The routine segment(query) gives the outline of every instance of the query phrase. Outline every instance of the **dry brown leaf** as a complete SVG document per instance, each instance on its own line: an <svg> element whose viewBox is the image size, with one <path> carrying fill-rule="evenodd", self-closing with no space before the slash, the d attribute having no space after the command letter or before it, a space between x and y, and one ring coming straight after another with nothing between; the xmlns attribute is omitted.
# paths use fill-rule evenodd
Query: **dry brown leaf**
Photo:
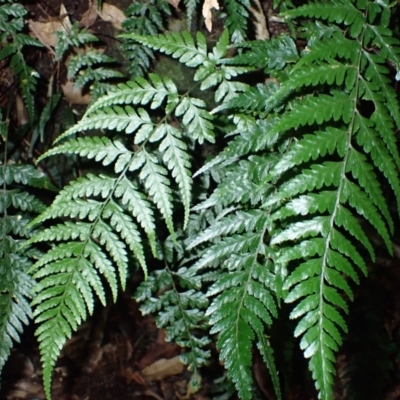
<svg viewBox="0 0 400 400"><path fill-rule="evenodd" d="M46 22L39 22L31 20L28 20L28 26L32 32L40 42L54 54L54 53L51 47L55 47L57 39L56 35L54 35L54 32L59 31L65 31L70 29L72 25L69 19L67 11L64 5L61 3L60 12L60 18L55 18L50 21Z"/></svg>
<svg viewBox="0 0 400 400"><path fill-rule="evenodd" d="M205 0L203 4L202 10L202 14L205 19L205 24L208 31L211 32L212 28L212 11L211 13L212 8L214 8L219 11L219 5L217 0Z"/></svg>
<svg viewBox="0 0 400 400"><path fill-rule="evenodd" d="M89 0L89 7L87 11L83 14L79 24L80 27L85 27L86 29L92 26L96 20L98 15L96 6L97 0L93 3L93 1Z"/></svg>
<svg viewBox="0 0 400 400"><path fill-rule="evenodd" d="M64 95L69 103L74 104L82 105L86 105L90 103L91 99L90 95L88 94L83 95L81 89L78 89L74 88L74 82L70 81L68 81L63 85L61 85Z"/></svg>
<svg viewBox="0 0 400 400"><path fill-rule="evenodd" d="M28 114L24 104L24 102L21 96L17 94L15 101L15 107L17 115L18 126L20 126L24 125L29 122Z"/></svg>
<svg viewBox="0 0 400 400"><path fill-rule="evenodd" d="M53 53L54 53L51 47L55 47L56 42L57 38L54 34L55 31L59 31L63 30L63 26L62 26L61 22L57 21L44 22L39 22L31 20L28 20L28 25L31 31L41 43Z"/></svg>
<svg viewBox="0 0 400 400"><path fill-rule="evenodd" d="M112 25L117 29L122 30L122 26L121 25L123 21L125 21L126 17L124 13L118 8L113 5L107 3L103 3L101 10L97 9L97 13L104 21L111 22Z"/></svg>
<svg viewBox="0 0 400 400"><path fill-rule="evenodd" d="M179 5L180 1L181 0L167 0L167 2L177 9Z"/></svg>
<svg viewBox="0 0 400 400"><path fill-rule="evenodd" d="M141 371L142 373L148 381L159 381L172 376L177 375L183 372L186 368L185 364L181 361L179 355L170 359L161 359L155 362Z"/></svg>

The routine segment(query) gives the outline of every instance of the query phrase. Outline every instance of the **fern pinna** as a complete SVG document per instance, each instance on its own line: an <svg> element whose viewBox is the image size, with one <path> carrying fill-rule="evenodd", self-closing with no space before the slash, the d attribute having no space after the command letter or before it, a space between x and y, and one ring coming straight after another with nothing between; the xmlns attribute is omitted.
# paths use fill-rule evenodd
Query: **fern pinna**
<svg viewBox="0 0 400 400"><path fill-rule="evenodd" d="M260 86L264 96L248 91L219 108L241 112L233 117L238 127L237 136L205 171L225 161L225 177L212 196L196 208L201 209L221 204L236 210L212 224L191 246L212 241L196 265L200 269L205 267L224 268L227 272L212 284L208 294L213 300L207 312L212 326L211 332L218 332L222 359L242 398L250 399L252 395L248 393L251 341L259 342L265 326L269 324L269 314L276 315L275 300L269 293L275 293L276 299L295 304L290 317L298 320L294 335L300 338L300 346L306 357L321 399L333 399L332 387L335 370L335 354L347 329L345 317L352 294L350 281L358 282L360 273L367 274L367 254L374 260L374 249L364 230L365 223L372 226L392 253L390 236L395 231L387 200L383 197L382 180L388 181L400 208L399 158L394 132L400 121L399 107L390 77L400 70L399 43L388 27L390 16L390 3L380 2L339 0L332 2L318 2L305 5L284 13L285 18L311 18L320 20L312 29L304 28L308 45L294 66L288 66L270 83Z"/></svg>

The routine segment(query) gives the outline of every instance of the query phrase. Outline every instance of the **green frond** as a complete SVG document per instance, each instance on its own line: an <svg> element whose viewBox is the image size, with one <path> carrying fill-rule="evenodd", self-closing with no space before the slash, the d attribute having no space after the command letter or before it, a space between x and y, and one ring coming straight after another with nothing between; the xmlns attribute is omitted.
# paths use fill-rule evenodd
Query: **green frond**
<svg viewBox="0 0 400 400"><path fill-rule="evenodd" d="M196 263L194 267L198 269L202 269L206 267L215 267L224 259L228 256L234 254L247 251L250 248L254 247L259 240L259 234L251 232L252 233L246 233L242 235L235 235L231 237L225 238L217 244L210 246L204 254Z"/></svg>
<svg viewBox="0 0 400 400"><path fill-rule="evenodd" d="M118 131L124 131L129 134L134 132L143 125L152 124L151 120L147 112L141 108L136 111L135 109L129 106L122 107L118 106L113 107L106 107L83 118L79 122L63 134L57 139L57 142L66 137L79 131L83 131L102 128L105 129L114 129Z"/></svg>
<svg viewBox="0 0 400 400"><path fill-rule="evenodd" d="M120 84L112 91L98 100L88 108L86 115L89 115L98 109L112 105L123 104L138 104L145 105L151 102L150 107L154 109L159 107L166 97L168 97L168 102L174 102L178 90L172 80L166 77L162 78L155 74L149 74L151 82L139 77L132 81L126 83Z"/></svg>
<svg viewBox="0 0 400 400"><path fill-rule="evenodd" d="M278 380L279 375L275 363L274 357L273 350L268 340L264 334L258 337L257 346L270 373L276 396L278 400L282 400L282 396L279 379Z"/></svg>
<svg viewBox="0 0 400 400"><path fill-rule="evenodd" d="M155 224L153 212L150 204L143 193L142 194L132 182L126 178L124 178L119 182L115 192L115 197L120 198L122 205L127 207L128 209L138 221L147 234L152 246L155 245Z"/></svg>
<svg viewBox="0 0 400 400"><path fill-rule="evenodd" d="M46 157L58 154L76 154L89 159L94 159L97 161L102 161L104 166L116 161L116 172L119 172L124 169L133 156L133 152L129 151L119 140L112 141L105 136L101 137L96 136L92 137L88 136L70 140L49 150L38 160L40 161ZM92 178L95 179L95 178L92 174Z"/></svg>
<svg viewBox="0 0 400 400"><path fill-rule="evenodd" d="M251 113L260 117L264 117L273 110L279 107L292 90L292 89L286 86L279 87L273 83L266 84L257 84L255 88L250 88L242 93L240 93L233 97L225 100L228 100L214 109L213 113L221 112L226 109L234 109L240 112L244 112Z"/></svg>
<svg viewBox="0 0 400 400"><path fill-rule="evenodd" d="M44 173L35 168L31 165L25 164L9 164L0 168L0 185L9 185L14 182L20 184L31 186L37 188L54 189L54 185L53 187Z"/></svg>
<svg viewBox="0 0 400 400"><path fill-rule="evenodd" d="M283 16L291 18L300 17L311 17L324 20L338 24L342 23L346 26L349 26L349 32L352 37L356 37L359 35L366 24L366 20L363 13L364 9L358 9L352 2L344 0L334 0L327 3L320 2L315 1L305 5L283 12Z"/></svg>
<svg viewBox="0 0 400 400"><path fill-rule="evenodd" d="M31 124L36 120L34 91L35 91L39 74L27 64L23 53L24 47L29 46L41 47L42 45L38 40L22 32L24 30L25 22L24 17L26 17L27 11L20 3L13 4L0 4L0 41L1 45L0 56L0 61L10 57L10 61L9 65L12 69L14 73L19 79L19 85L29 117L29 121Z"/></svg>
<svg viewBox="0 0 400 400"><path fill-rule="evenodd" d="M199 1L197 0L184 0L185 8L186 6L187 24L188 30L191 31L191 27L193 22L193 19L195 15L196 9L199 3Z"/></svg>
<svg viewBox="0 0 400 400"><path fill-rule="evenodd" d="M239 43L237 48L246 50L244 52L240 53L231 59L227 61L230 64L248 65L257 68L262 68L266 73L278 70L282 70L288 64L292 64L299 60L299 55L294 41L290 36L282 35L270 39Z"/></svg>
<svg viewBox="0 0 400 400"><path fill-rule="evenodd" d="M254 230L256 227L263 226L266 222L267 217L263 211L259 210L252 210L250 211L238 211L233 214L226 217L217 222L208 228L198 236L196 238L188 247L188 249L193 248L204 242L208 242L223 235L241 234L244 231Z"/></svg>
<svg viewBox="0 0 400 400"><path fill-rule="evenodd" d="M155 35L164 30L164 19L168 18L171 13L169 4L165 1L153 1L138 1L128 6L124 13L128 17L122 24L123 29L128 33L132 32L138 35ZM150 60L154 59L153 51L138 43L134 40L125 37L121 47L125 56L129 61L127 69L132 77L144 76L150 66Z"/></svg>
<svg viewBox="0 0 400 400"><path fill-rule="evenodd" d="M75 22L69 30L55 31L54 33L57 38L55 49L55 61L60 60L68 50L72 47L80 47L81 45L98 41L97 37L85 29L79 29L78 22Z"/></svg>
<svg viewBox="0 0 400 400"><path fill-rule="evenodd" d="M226 8L227 16L225 23L225 26L229 31L231 35L231 41L234 43L241 43L247 39L247 34L249 11L251 6L249 0L242 0L238 1L234 0L225 0L224 4Z"/></svg>
<svg viewBox="0 0 400 400"><path fill-rule="evenodd" d="M257 260L259 253L264 255L262 242L265 229L265 225L260 227L259 231L249 247L237 247L236 253L226 253L220 256L225 257L224 266L228 271L219 274L218 278L208 290L207 297L216 296L210 305L206 314L212 327L210 332L219 334L217 345L220 350L220 357L228 371L229 376L235 384L241 399L252 399L253 395L250 389L252 385L251 366L251 348L254 341L263 337L264 331L272 322L272 317L277 317L277 310L274 297L270 292L272 288L273 279L265 279L266 273L266 265L261 265Z"/></svg>
<svg viewBox="0 0 400 400"><path fill-rule="evenodd" d="M205 140L212 143L215 141L214 136L214 127L212 123L213 118L212 114L205 109L206 103L200 99L188 97L183 97L175 110L175 115L178 117L182 116L182 122L186 130L188 135L199 142L202 145Z"/></svg>
<svg viewBox="0 0 400 400"><path fill-rule="evenodd" d="M36 334L38 338L43 366L43 373L46 395L50 398L50 390L51 374L58 355L67 339L71 337L72 333L87 316L87 310L91 313L93 309L93 291L97 294L101 301L105 304L105 295L99 272L108 279L113 275L109 275L110 266L102 263L103 259L96 258L94 262L99 271L95 269L91 262L82 256L85 247L83 243L68 242L71 248L75 247L75 252L68 257L51 262L47 266L47 274L34 289L38 294L32 303L36 306L34 314L35 320L39 325ZM91 255L94 259L96 245L92 242ZM115 283L115 277L111 282Z"/></svg>
<svg viewBox="0 0 400 400"><path fill-rule="evenodd" d="M34 282L31 277L27 274L26 270L30 263L26 257L18 256L12 254L15 264L11 265L4 262L3 248L1 251L2 257L2 269L7 270L2 273L0 289L0 369L1 372L9 356L14 342L20 342L20 335L23 331L23 325L28 325L32 317L32 313L29 301L31 298L31 292Z"/></svg>
<svg viewBox="0 0 400 400"><path fill-rule="evenodd" d="M141 308L142 314L147 314L152 313L157 310L159 315L155 318L158 328L166 328L167 336L167 340L173 340L188 351L181 355L183 362L188 365L190 370L195 370L207 363L210 356L210 352L204 348L209 342L209 337L193 333L196 329L199 332L205 329L205 320L204 309L208 306L208 301L204 294L199 291L201 287L200 277L197 275L195 270L182 267L176 271L172 271L167 267L165 270L157 271L149 276L148 280L143 282L139 287L135 295L136 299L142 303Z"/></svg>
<svg viewBox="0 0 400 400"><path fill-rule="evenodd" d="M190 163L188 159L187 148L186 144L180 139L180 132L168 125L166 136L160 144L159 150L163 153L163 160L168 169L170 170L179 187L185 212L184 222L183 226L186 227L189 215L191 200L191 194L192 182L190 170Z"/></svg>
<svg viewBox="0 0 400 400"><path fill-rule="evenodd" d="M346 94L339 92L333 91L332 95L328 95L322 94L318 96L308 96L298 102L294 101L292 105L293 107L293 111L282 116L273 128L273 132L280 132L307 125L311 125L315 123L320 124L331 120L336 121L343 120L344 123L349 123L352 115L352 101Z"/></svg>
<svg viewBox="0 0 400 400"><path fill-rule="evenodd" d="M210 63L208 59L206 41L204 36L201 32L197 32L196 38L197 46L190 33L186 32L178 33L177 31L169 34L162 34L151 36L141 36L133 33L120 35L122 38L129 39L133 39L142 44L152 49L164 52L165 54L170 55L174 58L179 59L179 61L189 67L196 67L200 65Z"/></svg>
<svg viewBox="0 0 400 400"><path fill-rule="evenodd" d="M29 165L19 164L1 164L0 170L0 263L0 373L3 368L9 356L14 343L19 341L25 325L29 324L32 317L32 311L29 302L32 297L32 289L35 283L28 271L32 264L30 258L41 255L28 247L32 231L28 225L34 217L45 209L45 205L30 192L30 187L43 189L52 187L45 175Z"/></svg>

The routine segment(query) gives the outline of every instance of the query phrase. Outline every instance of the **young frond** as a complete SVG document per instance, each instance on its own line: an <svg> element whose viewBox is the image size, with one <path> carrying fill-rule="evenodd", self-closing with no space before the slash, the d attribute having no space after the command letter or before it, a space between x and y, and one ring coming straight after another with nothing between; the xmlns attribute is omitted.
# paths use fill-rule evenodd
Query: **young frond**
<svg viewBox="0 0 400 400"><path fill-rule="evenodd" d="M57 38L57 41L55 49L55 59L60 60L68 50L72 47L80 47L81 45L98 41L97 37L85 29L79 29L78 22L75 22L69 30L55 31L54 33Z"/></svg>

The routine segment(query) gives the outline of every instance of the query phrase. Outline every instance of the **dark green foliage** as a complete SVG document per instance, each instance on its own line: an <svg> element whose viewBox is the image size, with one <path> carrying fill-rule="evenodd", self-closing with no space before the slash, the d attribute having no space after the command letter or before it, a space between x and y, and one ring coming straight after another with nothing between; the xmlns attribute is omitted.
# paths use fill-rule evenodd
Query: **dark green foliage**
<svg viewBox="0 0 400 400"><path fill-rule="evenodd" d="M124 11L128 18L123 23L123 27L126 33L134 33L140 35L155 35L162 31L164 27L163 14L169 16L171 15L168 2L162 0L153 0L149 1L139 1L132 4ZM128 61L127 71L130 73L133 79L139 76L143 76L149 69L154 57L153 51L147 47L140 44L133 40L126 38L122 44L122 49Z"/></svg>
<svg viewBox="0 0 400 400"><path fill-rule="evenodd" d="M246 0L225 0L224 4L226 8L227 16L225 24L231 33L231 38L233 43L239 43L247 39L247 30L249 21L250 11L250 1Z"/></svg>
<svg viewBox="0 0 400 400"><path fill-rule="evenodd" d="M121 78L122 74L114 68L111 68L111 64L115 63L114 59L93 48L84 48L87 44L99 41L97 37L85 29L79 29L78 23L74 23L70 29L55 32L57 39L55 55L55 59L59 60L69 54L73 49L73 53L68 60L68 72L67 76L68 80L73 80L75 88L83 88L89 85L92 99L95 100L105 93L111 88L110 79L117 78Z"/></svg>
<svg viewBox="0 0 400 400"><path fill-rule="evenodd" d="M175 273L167 265L164 270L160 270L149 276L148 280L142 283L135 296L138 301L142 303L141 310L143 314L157 314L156 321L159 328L166 328L167 340L173 341L190 351L180 356L190 370L195 370L207 363L210 351L203 349L211 340L205 335L199 336L194 332L205 329L205 319L204 310L208 304L206 296L200 291L202 283L194 268L181 267ZM174 260L168 258L170 251L166 250L165 254L166 262L170 263Z"/></svg>
<svg viewBox="0 0 400 400"><path fill-rule="evenodd" d="M118 281L124 288L128 267L128 252L132 253L147 276L147 268L144 254L143 233L147 238L154 256L160 256L156 251L157 243L156 218L162 217L172 237L176 237L173 219L173 205L172 188L176 185L185 209L184 227L188 221L192 182L187 142L189 137L200 142L213 139L211 114L203 108L205 102L187 95L179 95L173 81L152 74L149 81L139 77L135 81L120 85L106 96L101 98L90 107L79 123L58 138L59 145L50 150L45 156L61 153L66 154L75 154L92 159L104 166L113 166L107 174L95 175L91 174L72 182L60 192L51 206L35 220L34 224L50 219L67 218L66 222L48 228L36 235L30 242L59 242L33 266L34 276L39 282L36 289L40 294L34 299L36 320L40 325L37 331L44 367L45 392L50 396L50 375L61 346L88 314L93 312L93 297L95 292L104 305L106 298L100 275L108 282L115 300L118 289ZM208 342L201 338L197 340L187 335L200 320L186 326L184 333L171 329L170 336L194 349L186 358L194 368L202 364L207 353L200 349ZM70 139L75 133L100 128L133 135L133 149L127 146L127 138L112 141L105 136L89 136ZM151 109L159 108L165 102L166 106L165 117L154 121L143 107L149 105ZM184 293L176 294L171 304L181 301L194 309L205 304L199 297L198 302L183 301ZM180 318L174 314L178 319L187 320L185 312ZM171 315L171 321L167 319L161 325L175 321ZM183 279L186 275L178 270L178 274ZM171 124L171 118L180 124Z"/></svg>
<svg viewBox="0 0 400 400"><path fill-rule="evenodd" d="M22 5L11 1L0 0L0 41L1 45L0 52L0 62L9 56L10 60L10 66L13 70L15 74L19 79L19 85L28 113L29 119L31 123L35 120L35 109L34 92L36 88L38 73L27 65L22 51L25 46L41 46L40 42L28 35L23 33L24 25L24 18L27 12Z"/></svg>
<svg viewBox="0 0 400 400"><path fill-rule="evenodd" d="M32 288L34 284L32 277L28 274L28 270L32 264L31 258L40 256L40 253L30 248L22 250L20 245L24 245L32 233L28 226L31 219L39 213L44 211L45 207L38 199L28 192L28 187L45 188L50 186L44 175L31 166L19 164L7 164L3 162L0 166L0 213L1 217L0 228L1 237L0 246L0 370L2 369L9 355L14 342L19 342L24 325L28 324L32 316L32 311L29 302L32 297ZM7 130L2 128L1 135L2 139L6 139Z"/></svg>

